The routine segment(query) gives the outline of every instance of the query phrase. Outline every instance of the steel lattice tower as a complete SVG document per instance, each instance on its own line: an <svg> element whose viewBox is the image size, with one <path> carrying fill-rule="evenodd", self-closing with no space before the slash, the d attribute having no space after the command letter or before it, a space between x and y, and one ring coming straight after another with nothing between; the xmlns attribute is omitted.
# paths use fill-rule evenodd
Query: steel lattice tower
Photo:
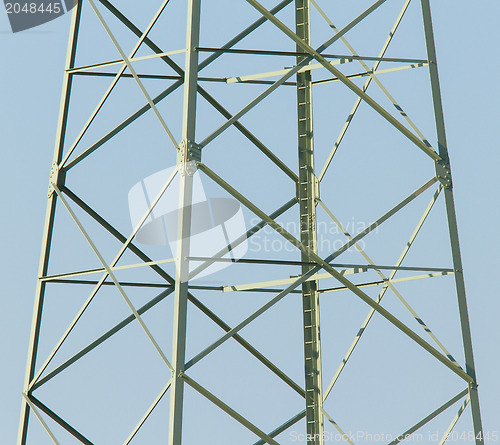
<svg viewBox="0 0 500 445"><path fill-rule="evenodd" d="M353 424L346 427L326 405L343 372L372 319L380 319L447 373L445 380L460 386L460 391L439 406L429 406L428 415L388 441L392 445L414 433L458 402L463 402L442 439L446 439L469 404L475 444L484 443L461 258L429 0L378 0L359 13L356 5L339 6L316 0L256 1L164 0L141 27L130 4L105 0L81 0L73 10L58 129L53 160L22 407L18 444L42 443L30 432L35 421L54 443L111 443L102 430L93 431L77 416L80 403L73 391L84 385L86 372L77 369L105 344L135 358L128 368L139 367L142 359L133 352L130 338L119 347L120 335L134 325L161 361L161 372L145 367L151 378L137 373L137 382L146 387L157 375L163 378L163 388L127 429L128 410L144 403L134 400L147 390L132 392L130 379L118 390L116 414L123 422L110 428L121 443L164 443L179 445L197 429L188 423L205 415L201 408L187 409L187 393L200 395L255 438L257 444L290 443L290 429L298 426L308 444L325 444L328 427L342 434L355 427L357 415L351 414ZM394 206L389 199L376 207L379 216L355 234L336 217L339 197L329 203L329 194L334 192L327 175L337 160L362 165L362 157L340 158L351 127L361 112L376 120L376 126L393 133L373 146L393 145L419 159L414 164L402 157L403 180L408 175L408 182L391 188L400 197ZM195 211L197 174L259 220L244 232L228 238L228 245L209 256L199 255ZM457 303L465 364L454 358L399 290L399 282L422 280L428 282L454 280L450 293ZM135 169L133 154L147 149L149 128L155 124L160 133L151 137L166 155L162 158L144 156L146 166L163 169L173 166L128 236L112 190L127 191L120 179ZM280 365L252 343L259 341L258 330L246 330L295 295L301 295L294 309L301 317L301 354L289 358L302 369L300 383L292 365ZM267 390L271 392L279 380L303 408L290 417L287 399L244 402L253 373L239 374L233 401L241 401L244 414L213 389L216 374L229 381L239 360L224 349L230 340L275 379ZM325 335L333 320L319 304L339 291L363 303L369 310L332 378ZM395 261L382 263L368 255L368 237L393 220L428 191L432 197ZM429 110L421 120L434 122L435 135L427 139L386 86L385 72L394 78L409 72L424 73L429 91L417 91L415 99L428 93ZM441 219L449 236L449 265L434 267L434 251L428 252L430 265L403 265L424 225L442 202ZM154 213L175 182L177 236L173 258L141 244L139 233L150 222L163 221L163 214ZM121 96L125 82L139 92L143 105L96 140L86 139L102 117L111 98ZM356 51L349 36L384 10L393 23L379 52L370 55ZM316 119L336 121L336 102L316 107L324 94L318 88L347 91L355 100L337 138L329 136L318 141ZM87 344L64 349L100 296L112 292L126 302L127 315L108 327L108 321L121 316L107 299L92 327L101 335L92 333ZM409 10L423 35L410 37L411 41L421 38L425 58L386 56ZM267 229L294 249L235 257L231 252ZM198 339L189 347L190 338L202 335L203 324L189 331L188 313L195 309L219 329L213 340ZM227 323L220 295L239 295L237 306L250 296L253 306ZM318 224L325 218L335 225L344 241L339 248L325 250ZM163 404L168 413L168 427L141 439L141 433ZM272 101L295 121L275 126L270 108L258 115L251 112ZM238 137L260 157L251 184L244 175L255 166L231 140ZM81 413L85 417L111 402L102 387ZM415 331L382 297L391 292L415 321ZM73 239L65 224L75 227L98 266L73 246ZM343 27L336 28L329 7L353 11ZM213 281L196 282L196 275L227 262L236 263L212 275ZM415 190L412 174L425 164L434 170ZM177 27L164 43L155 39L170 30L161 27L164 15ZM224 158L211 155L206 146L224 139ZM68 299L79 303L68 322L61 313ZM74 106L73 95L85 99L95 93L91 108ZM110 108L112 117L134 100L126 97ZM112 43L116 55L104 61L100 48ZM92 42L81 63L78 57L83 38ZM206 46L227 30L231 37L217 46ZM347 253L362 255L363 261L336 260ZM219 443L251 443L232 434ZM267 197L289 196L272 209ZM375 244L373 255L385 258L385 245ZM180 28L184 29L185 47L175 47ZM53 297L58 310L45 321ZM293 99L295 107L279 104L285 95ZM296 221L296 233L278 219ZM65 403L50 394L69 391ZM110 191L100 188L100 180L112 180ZM98 87L79 85L81 80L101 82ZM111 161L97 157L109 147ZM83 126L71 123L72 116L83 117ZM375 83L384 102L370 93ZM106 410L106 422L113 422L115 411ZM357 180L371 190L378 182ZM142 127L134 127L145 116L152 118ZM226 109L222 102L242 95ZM99 376L108 368L96 361ZM91 19L105 35L90 28ZM60 319L64 328L50 332ZM340 193L347 200L350 193L347 186ZM203 35L205 24L218 21ZM162 313L161 309L167 300L173 305ZM347 434L344 441L351 444L355 440ZM283 325L298 330L290 320ZM363 71L348 71L354 64ZM218 431L229 431L223 422Z"/></svg>

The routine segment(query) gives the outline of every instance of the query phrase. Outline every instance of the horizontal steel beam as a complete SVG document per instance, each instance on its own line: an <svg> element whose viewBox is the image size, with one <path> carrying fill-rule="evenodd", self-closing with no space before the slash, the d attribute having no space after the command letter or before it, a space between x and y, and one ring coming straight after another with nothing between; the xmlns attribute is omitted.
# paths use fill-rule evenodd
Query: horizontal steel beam
<svg viewBox="0 0 500 445"><path fill-rule="evenodd" d="M106 67L116 65L124 64L124 59L116 59L110 61L99 63L76 67L66 70L67 73L72 74L78 73L92 69ZM187 50L181 48L180 50L176 50L162 53L145 56L137 57L133 57L128 60L131 62L133 62L145 60L183 53Z"/></svg>
<svg viewBox="0 0 500 445"><path fill-rule="evenodd" d="M137 77L139 78L163 80L170 80L177 81L184 79L180 76L171 75L149 74L145 74L137 73ZM117 74L106 72L99 72L88 71L84 72L75 73L74 75L86 76L103 77L115 77ZM216 77L198 77L198 82L205 82L228 83L228 78ZM271 85L275 82L271 81L261 80L249 80L244 82L249 84L266 85ZM296 86L296 82L285 82L281 85L288 86ZM124 78L134 78L134 76L130 74L123 74L119 77Z"/></svg>
<svg viewBox="0 0 500 445"><path fill-rule="evenodd" d="M40 277L38 279L45 282L54 281L64 278L68 278L73 277L93 274L96 273L103 273L107 270L103 268L98 268L96 269L90 269L86 270L63 273L51 275ZM175 259L164 259L166 260L150 261L145 261L141 263L119 266L109 267L112 271L133 269L143 267L150 267L168 263L175 262Z"/></svg>
<svg viewBox="0 0 500 445"><path fill-rule="evenodd" d="M389 286L390 284L423 279L438 277L442 276L453 275L453 272L438 272L440 273L435 273L409 277L393 279L388 279L370 282L362 283L358 283L355 285L359 288L377 286L382 285ZM344 286L340 287L319 289L318 292L323 293L327 293L346 290L348 289Z"/></svg>
<svg viewBox="0 0 500 445"><path fill-rule="evenodd" d="M453 272L452 268L425 267L423 266L400 266L386 265L364 264L340 263L329 263L331 267L352 268L377 269L416 271L443 272ZM286 265L294 265L298 266L307 265L318 265L318 263L314 262L279 260L251 259L243 259L235 260L228 258L216 258L208 257L190 256L186 258L192 261L198 261L209 260L215 262L224 262L239 263L243 264L247 263L252 264L263 264Z"/></svg>
<svg viewBox="0 0 500 445"><path fill-rule="evenodd" d="M196 50L202 52L215 52L237 54L264 55L279 56L288 56L292 57L303 56L310 56L310 52L281 51L250 49L221 48L207 47L197 47ZM429 63L426 59L399 58L389 57L381 57L369 56L353 55L323 54L321 55L326 58L343 59L352 61L355 60L361 60L385 62L416 63Z"/></svg>
<svg viewBox="0 0 500 445"><path fill-rule="evenodd" d="M293 283L296 279L296 277L291 278L246 284L234 285L226 285L222 287L223 292L259 291L263 288L289 284ZM441 276L452 275L454 272L437 272L439 273L434 273L395 279L385 279L371 282L357 283L356 286L360 288L365 287L370 287L382 285L388 285L394 283L417 280ZM306 281L318 281L332 278L331 274L327 273L318 273L308 278ZM367 272L367 269L350 269L339 271L343 276ZM328 293L338 291L346 290L346 287L336 287L332 288L322 288L318 289L318 293ZM274 290L278 291L281 289L276 289Z"/></svg>
<svg viewBox="0 0 500 445"><path fill-rule="evenodd" d="M428 66L425 62L421 64L417 64L407 65L395 68L379 70L376 71L372 70L355 74L348 75L344 76L349 79L365 77L369 77L373 78L373 76L377 76L383 74L412 69ZM318 85L341 81L336 76L335 78L321 79L322 80L313 81L313 85Z"/></svg>

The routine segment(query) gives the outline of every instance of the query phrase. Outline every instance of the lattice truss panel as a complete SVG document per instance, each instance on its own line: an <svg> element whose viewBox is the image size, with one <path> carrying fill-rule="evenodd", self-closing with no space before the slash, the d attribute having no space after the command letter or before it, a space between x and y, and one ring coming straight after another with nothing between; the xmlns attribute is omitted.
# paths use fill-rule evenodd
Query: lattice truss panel
<svg viewBox="0 0 500 445"><path fill-rule="evenodd" d="M344 442L351 444L404 442L443 443L452 429L479 444L483 441L434 42L429 0L392 0L340 2L325 0L174 0L144 2L84 0L74 8L50 186L18 443L151 444L270 444Z"/></svg>

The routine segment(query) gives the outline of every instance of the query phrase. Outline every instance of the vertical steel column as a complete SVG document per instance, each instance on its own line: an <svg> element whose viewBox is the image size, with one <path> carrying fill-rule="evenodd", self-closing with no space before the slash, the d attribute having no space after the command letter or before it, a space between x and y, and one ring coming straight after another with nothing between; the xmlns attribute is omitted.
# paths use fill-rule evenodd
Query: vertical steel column
<svg viewBox="0 0 500 445"><path fill-rule="evenodd" d="M74 67L81 13L81 1L73 9L70 29L65 71L64 75L59 118L49 185L48 201L46 210L41 253L38 272L38 277L46 276L48 269L51 242L53 233L57 196L53 191L50 184L54 182L61 184L64 180L64 173L59 171L59 164L62 159L72 83L72 75L67 71ZM29 388L35 372L42 317L42 311L44 302L46 283L38 278L29 344L27 364L23 392L29 395ZM23 445L27 443L28 426L30 407L23 397L22 402L17 444Z"/></svg>
<svg viewBox="0 0 500 445"><path fill-rule="evenodd" d="M174 307L173 334L173 350L172 365L174 369L172 378L168 445L180 445L182 440L182 431L183 399L184 383L182 377L185 365L185 356L188 290L189 260L191 221L191 209L193 186L193 175L196 170L196 162L201 160L200 156L201 152L195 142L198 54L195 49L199 43L200 12L201 0L188 0L185 74L184 79L184 98L182 139L178 148L177 165L180 176L178 226L176 261L175 296Z"/></svg>
<svg viewBox="0 0 500 445"><path fill-rule="evenodd" d="M300 222L301 242L313 253L317 253L316 210L316 199L318 195L318 183L314 170L313 118L312 101L312 90L311 71L297 73L297 94L299 173L298 195L300 210ZM321 369L320 336L319 299L316 281L309 281L302 284L305 375L307 438L307 444L323 444L322 382ZM296 33L305 43L310 44L310 10L309 0L295 0L296 26ZM306 253L302 253L302 261L307 262L312 261ZM302 268L303 275L313 267L305 264ZM303 62L304 56L298 56L297 63ZM303 49L297 45L297 51L302 53Z"/></svg>
<svg viewBox="0 0 500 445"><path fill-rule="evenodd" d="M462 262L461 257L455 208L452 186L452 179L446 137L442 103L432 22L430 4L429 0L421 0L424 26L429 64L430 77L434 108L438 141L439 155L443 160L436 162L436 173L444 187L444 192L453 263L459 310L461 327L467 374L475 380L469 386L469 393L476 444L479 445L484 443L479 401L469 319L467 304Z"/></svg>

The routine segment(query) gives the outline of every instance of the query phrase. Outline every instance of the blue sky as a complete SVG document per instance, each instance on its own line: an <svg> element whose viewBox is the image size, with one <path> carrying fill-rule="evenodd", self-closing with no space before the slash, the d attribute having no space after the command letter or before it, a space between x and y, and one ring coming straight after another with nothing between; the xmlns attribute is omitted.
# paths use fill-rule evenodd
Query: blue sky
<svg viewBox="0 0 500 445"><path fill-rule="evenodd" d="M495 76L499 69L497 21L500 16L500 3L496 1L434 0L432 6L448 140L454 180L454 188L469 306L484 427L485 431L500 431L500 386L498 382L500 331L498 319L500 308L494 270L499 247L498 222L500 215L498 194L500 190L497 169L500 159L497 136L499 92ZM0 16L0 42L4 63L0 72L2 155L3 162L1 207L2 265L1 296L4 310L0 330L0 345L4 363L0 372L0 436L5 444L15 443L20 405L47 193L47 186L59 109L62 75L66 53L69 15L16 35L11 33L6 15L2 12ZM343 221L349 221L351 212L358 221L372 220L384 207L367 208L366 216L342 202ZM416 185L421 179L412 172L419 164L396 165L391 180L397 181L406 176ZM351 183L339 171L338 181L354 194L369 186L368 182L358 181ZM269 211L285 199L288 194L276 190L276 200L264 199L261 204ZM85 99L93 90L89 83L77 97L83 103L82 116L95 98ZM251 169L257 161L244 154L234 159L234 164ZM146 160L137 167L142 178L156 171ZM412 99L412 85L394 83L393 88L404 97L406 91ZM254 199L266 194L265 183L247 192ZM120 179L124 203L129 189L136 182ZM127 228L127 209L117 201L113 201ZM242 315L236 306L224 315L237 321ZM240 66L233 75L252 73L251 66ZM348 392L339 392L339 400L363 401L362 397L349 399ZM61 311L75 311L74 304L61 301ZM234 278L242 283L251 282L244 273L235 273ZM376 170L382 167L367 161L367 166L360 162L359 168ZM156 128L143 138L147 145L158 132ZM98 191L89 186L89 197L99 201ZM350 15L341 8L339 15L340 25ZM208 115L206 125L218 124L218 118ZM257 116L251 115L245 123L256 126ZM263 133L268 140L273 141L273 132L268 129ZM143 103L141 96L136 92L131 102ZM209 161L215 166L220 159L214 153ZM418 379L418 372L409 367L410 377ZM131 169L125 158L119 168ZM100 50L104 55L109 48L104 42ZM327 110L326 98L317 99ZM248 335L259 341L257 333L250 331ZM241 389L246 396L253 396L248 389ZM258 403L255 399L253 412L258 413ZM137 371L132 364L130 379ZM230 135L220 143L231 142ZM422 126L431 128L424 118ZM374 143L378 151L384 144ZM239 185L244 186L244 174ZM352 408L345 402L346 411Z"/></svg>

